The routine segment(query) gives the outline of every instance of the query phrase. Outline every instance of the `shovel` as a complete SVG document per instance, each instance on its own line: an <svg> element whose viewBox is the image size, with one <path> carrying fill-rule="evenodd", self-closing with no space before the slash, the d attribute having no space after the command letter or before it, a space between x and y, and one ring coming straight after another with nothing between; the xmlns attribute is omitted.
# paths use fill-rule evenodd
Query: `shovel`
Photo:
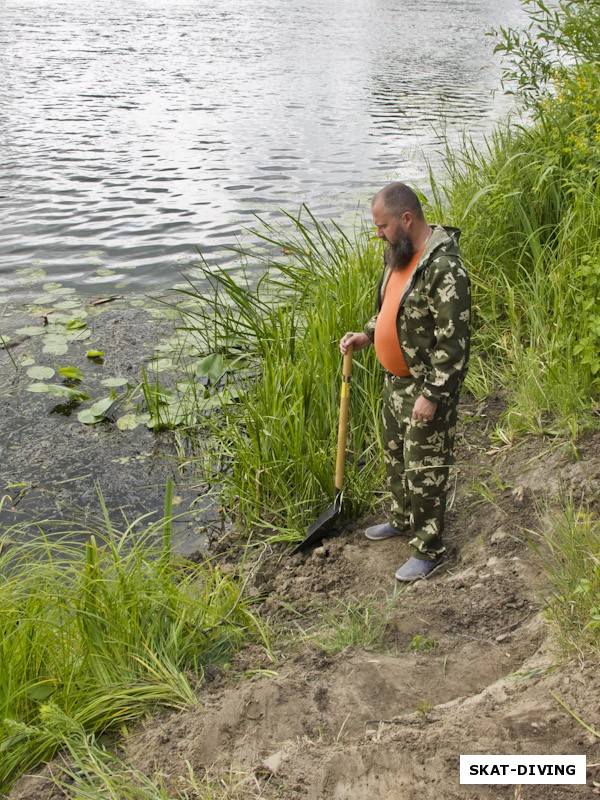
<svg viewBox="0 0 600 800"><path fill-rule="evenodd" d="M312 523L308 529L305 539L292 551L292 555L299 553L320 542L333 527L337 518L341 512L341 503L344 475L346 440L352 364L352 351L351 347L343 357L343 361L340 408L335 476L335 493L333 505L323 512L316 521Z"/></svg>

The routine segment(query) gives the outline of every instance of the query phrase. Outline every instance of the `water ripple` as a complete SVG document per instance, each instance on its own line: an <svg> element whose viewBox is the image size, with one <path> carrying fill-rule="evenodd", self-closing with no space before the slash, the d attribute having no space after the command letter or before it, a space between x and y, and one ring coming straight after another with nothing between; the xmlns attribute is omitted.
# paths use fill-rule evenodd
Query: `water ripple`
<svg viewBox="0 0 600 800"><path fill-rule="evenodd" d="M0 6L0 147L3 161L0 188L0 284L16 297L31 289L22 279L22 270L43 265L45 276L91 292L95 281L129 281L130 287L170 285L174 274L197 260L197 247L217 258L230 258L226 250L258 216L280 220L280 209L294 213L306 202L315 212L338 218L351 211L383 182L396 177L425 181L424 153L435 159L442 128L457 139L464 128L477 135L488 130L506 104L490 92L499 83L486 30L519 21L519 0L468 0L347 0L342 4L305 0L283 6L276 0L169 0L140 0L134 4L99 4L91 0L15 0ZM112 269L112 275L94 275L99 266Z"/></svg>

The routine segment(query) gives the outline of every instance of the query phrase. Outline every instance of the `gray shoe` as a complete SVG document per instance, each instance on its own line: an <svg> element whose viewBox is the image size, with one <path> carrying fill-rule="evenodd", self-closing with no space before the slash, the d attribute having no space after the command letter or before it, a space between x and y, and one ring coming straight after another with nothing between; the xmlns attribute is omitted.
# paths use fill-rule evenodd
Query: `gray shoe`
<svg viewBox="0 0 600 800"><path fill-rule="evenodd" d="M403 582L410 582L425 578L429 576L440 566L444 563L445 558L443 555L433 561L422 560L412 557L399 568L395 575L396 579Z"/></svg>
<svg viewBox="0 0 600 800"><path fill-rule="evenodd" d="M382 523L377 525L369 527L365 530L365 536L369 539L375 541L381 540L393 537L404 536L410 535L410 529L401 530L394 527L388 523Z"/></svg>

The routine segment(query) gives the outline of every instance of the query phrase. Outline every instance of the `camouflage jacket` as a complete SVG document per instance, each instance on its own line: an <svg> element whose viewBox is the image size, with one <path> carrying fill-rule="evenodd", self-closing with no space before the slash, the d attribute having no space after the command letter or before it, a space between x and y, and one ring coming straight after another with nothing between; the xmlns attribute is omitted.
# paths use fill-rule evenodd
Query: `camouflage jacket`
<svg viewBox="0 0 600 800"><path fill-rule="evenodd" d="M400 302L397 318L398 337L408 368L413 376L421 385L420 390L422 395L435 402L451 397L458 391L467 371L470 339L470 282L463 264L458 241L460 232L457 228L435 227ZM378 308L381 308L382 298L392 269L386 264L378 291ZM374 340L376 314L363 329L370 339Z"/></svg>

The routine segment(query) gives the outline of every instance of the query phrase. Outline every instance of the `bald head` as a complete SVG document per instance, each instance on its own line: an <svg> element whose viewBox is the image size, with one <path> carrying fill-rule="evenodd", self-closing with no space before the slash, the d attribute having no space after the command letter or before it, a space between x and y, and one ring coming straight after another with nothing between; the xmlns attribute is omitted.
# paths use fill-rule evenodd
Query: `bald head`
<svg viewBox="0 0 600 800"><path fill-rule="evenodd" d="M373 197L372 206L378 204L382 204L386 211L394 217L399 219L406 211L411 212L415 219L420 222L424 220L424 216L421 204L417 195L412 189L402 182L394 182L386 186L382 189Z"/></svg>

